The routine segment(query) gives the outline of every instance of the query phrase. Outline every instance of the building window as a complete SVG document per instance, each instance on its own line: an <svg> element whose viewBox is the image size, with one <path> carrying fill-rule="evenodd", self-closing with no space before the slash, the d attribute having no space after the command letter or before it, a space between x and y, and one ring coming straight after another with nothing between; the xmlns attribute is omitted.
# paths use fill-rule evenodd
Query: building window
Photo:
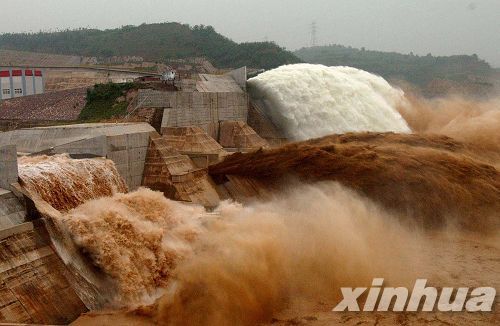
<svg viewBox="0 0 500 326"><path fill-rule="evenodd" d="M10 95L11 93L10 94L10 89L3 89L2 92L3 95Z"/></svg>
<svg viewBox="0 0 500 326"><path fill-rule="evenodd" d="M22 89L18 88L17 88L15 89L14 90L14 94L23 94L23 93Z"/></svg>

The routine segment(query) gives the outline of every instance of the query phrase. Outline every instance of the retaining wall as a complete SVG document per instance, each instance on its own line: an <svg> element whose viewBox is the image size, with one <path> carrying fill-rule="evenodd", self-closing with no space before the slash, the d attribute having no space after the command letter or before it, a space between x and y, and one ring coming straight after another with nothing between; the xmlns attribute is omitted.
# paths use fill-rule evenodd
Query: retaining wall
<svg viewBox="0 0 500 326"><path fill-rule="evenodd" d="M247 121L248 111L248 99L247 94L240 92L208 93L198 92L164 92L146 89L139 90L138 101L140 107L163 108L164 111L161 128L199 126L215 139L219 129L219 122L228 120L237 121Z"/></svg>

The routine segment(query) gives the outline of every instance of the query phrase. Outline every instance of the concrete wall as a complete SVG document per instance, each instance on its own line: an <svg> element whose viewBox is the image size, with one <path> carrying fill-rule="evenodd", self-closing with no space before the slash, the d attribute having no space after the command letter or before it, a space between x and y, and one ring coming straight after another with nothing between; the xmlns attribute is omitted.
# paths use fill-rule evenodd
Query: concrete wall
<svg viewBox="0 0 500 326"><path fill-rule="evenodd" d="M49 236L43 225L32 223L25 223L8 229L0 230L0 254L2 258L0 262L0 323L41 324L68 324L88 310L71 286L76 282L71 277L70 273L62 261L53 250Z"/></svg>
<svg viewBox="0 0 500 326"><path fill-rule="evenodd" d="M40 94L44 93L45 89L44 82L44 77L42 76L35 76L35 94Z"/></svg>
<svg viewBox="0 0 500 326"><path fill-rule="evenodd" d="M244 93L229 92L219 93L187 92L165 92L150 90L139 90L138 101L141 107L149 107L164 108L164 113L161 128L177 127L198 126L205 130L210 136L217 136L220 121L247 121L248 109L248 96Z"/></svg>
<svg viewBox="0 0 500 326"><path fill-rule="evenodd" d="M24 206L20 200L10 191L4 189L0 189L0 230L13 227L17 225L21 224L25 222L26 212Z"/></svg>
<svg viewBox="0 0 500 326"><path fill-rule="evenodd" d="M30 95L35 94L35 85L36 81L35 78L32 74L30 75L27 74L25 77L25 81L26 87L25 86L26 95Z"/></svg>
<svg viewBox="0 0 500 326"><path fill-rule="evenodd" d="M134 190L141 186L147 150L149 142L149 132L143 132L141 133L126 134L113 136L100 136L71 143L56 147L50 152L56 154L68 153L74 158L93 156L99 156L108 158L114 162L118 171L125 181L130 190Z"/></svg>
<svg viewBox="0 0 500 326"><path fill-rule="evenodd" d="M115 162L118 171L125 180L130 190L137 189L141 184L143 176L144 168L149 142L149 133L138 133L134 134L131 134L107 137L107 157Z"/></svg>
<svg viewBox="0 0 500 326"><path fill-rule="evenodd" d="M199 80L196 81L196 89L198 92L221 93L226 93L233 92L242 93L243 89L230 74L222 75L199 74Z"/></svg>
<svg viewBox="0 0 500 326"><path fill-rule="evenodd" d="M228 73L240 87L244 90L246 90L246 83L248 78L247 71L247 67L241 67L243 68L236 69Z"/></svg>
<svg viewBox="0 0 500 326"><path fill-rule="evenodd" d="M0 188L10 190L10 184L18 181L17 153L15 145L7 145L3 146L0 146Z"/></svg>
<svg viewBox="0 0 500 326"><path fill-rule="evenodd" d="M272 146L280 146L287 143L287 139L280 130L271 120L265 113L265 112L262 108L263 104L257 101L251 100L250 103L250 107L248 113L248 124L259 136L263 138Z"/></svg>
<svg viewBox="0 0 500 326"><path fill-rule="evenodd" d="M26 212L23 202L19 198L15 196L12 190L11 184L18 182L18 170L16 146L14 145L8 145L4 146L0 146L0 230L16 226L25 222Z"/></svg>

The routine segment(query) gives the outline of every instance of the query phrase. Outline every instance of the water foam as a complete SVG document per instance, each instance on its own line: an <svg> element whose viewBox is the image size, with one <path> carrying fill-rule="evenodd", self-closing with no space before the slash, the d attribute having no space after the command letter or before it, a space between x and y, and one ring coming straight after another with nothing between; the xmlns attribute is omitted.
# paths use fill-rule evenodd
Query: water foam
<svg viewBox="0 0 500 326"><path fill-rule="evenodd" d="M395 107L404 100L404 93L400 90L394 88L383 78L358 69L347 67L328 67L321 65L301 64L283 66L264 73L248 81L251 96L258 103L263 103L270 118L285 134L289 138L295 140L304 140L334 134L365 131L387 132L391 131L405 133L410 132L410 128Z"/></svg>
<svg viewBox="0 0 500 326"><path fill-rule="evenodd" d="M113 161L101 158L76 160L71 158L67 155L25 157L19 158L19 176L22 186L32 194L36 194L54 208L60 211L67 211L84 203L88 200L111 196L116 193L127 192L127 187L124 181L118 172Z"/></svg>

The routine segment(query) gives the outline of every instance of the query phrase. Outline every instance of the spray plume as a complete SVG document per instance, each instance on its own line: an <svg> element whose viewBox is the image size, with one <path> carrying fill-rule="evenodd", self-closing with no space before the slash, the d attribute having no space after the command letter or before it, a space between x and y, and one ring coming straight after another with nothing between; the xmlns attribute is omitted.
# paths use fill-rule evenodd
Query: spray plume
<svg viewBox="0 0 500 326"><path fill-rule="evenodd" d="M204 209L196 206L188 206L165 198L162 194L144 188L129 194L117 194L110 198L103 198L87 202L59 218L57 222L67 228L76 244L90 257L95 265L116 281L116 292L120 294L115 299L115 305L131 305L147 302L154 302L159 290L165 287L178 261L191 253L191 245L201 230L201 223Z"/></svg>
<svg viewBox="0 0 500 326"><path fill-rule="evenodd" d="M392 87L383 78L358 69L347 67L327 67L322 65L298 64L283 66L264 73L248 81L251 96L257 102L263 103L270 118L290 139L303 140L333 134L339 134L347 132L372 131L383 132L390 131L407 133L411 130L395 108L403 99L403 92Z"/></svg>
<svg viewBox="0 0 500 326"><path fill-rule="evenodd" d="M427 99L408 93L406 101L397 108L414 132L425 134L439 134L451 137L466 144L476 157L486 158L488 162L494 164L498 167L500 162L500 96L482 100L478 99L469 99L457 96L451 96L433 99Z"/></svg>
<svg viewBox="0 0 500 326"><path fill-rule="evenodd" d="M313 186L300 186L267 202L247 206L225 201L215 212L208 214L200 207L191 207L168 200L159 193L144 189L129 194L91 201L70 212L62 218L76 242L92 259L96 265L117 281L118 293L117 304L129 307L161 297L157 303L146 310L158 324L179 325L249 325L270 320L272 315L297 299L310 298L329 300L338 298L338 286L369 285L374 274L399 284L411 284L420 257L412 253L422 246L418 234L407 231L382 209L370 201L335 183L326 183Z"/></svg>
<svg viewBox="0 0 500 326"><path fill-rule="evenodd" d="M259 181L261 185L272 188L276 184L283 184L290 175L306 182L336 181L367 196L387 209L398 212L409 224L416 224L431 228L452 224L463 229L495 232L499 228L500 194L500 174L495 167L473 157L474 153L462 143L445 136L383 133L352 133L354 134L334 135L291 144L277 148L261 150L253 153L233 154L220 163L210 167L210 174L218 180L225 175L237 176Z"/></svg>
<svg viewBox="0 0 500 326"><path fill-rule="evenodd" d="M337 184L327 183L313 186L300 186L266 203L261 203L245 207L229 203L222 205L219 209L220 218L211 223L195 244L193 256L180 263L169 291L160 299L158 321L173 325L187 324L198 325L252 325L269 320L275 313L296 300L309 299L329 301L339 296L338 287L370 284L374 275L384 275L391 282L405 284L410 282L419 260L418 255L408 254L423 245L416 234L411 234L396 223L378 206Z"/></svg>

